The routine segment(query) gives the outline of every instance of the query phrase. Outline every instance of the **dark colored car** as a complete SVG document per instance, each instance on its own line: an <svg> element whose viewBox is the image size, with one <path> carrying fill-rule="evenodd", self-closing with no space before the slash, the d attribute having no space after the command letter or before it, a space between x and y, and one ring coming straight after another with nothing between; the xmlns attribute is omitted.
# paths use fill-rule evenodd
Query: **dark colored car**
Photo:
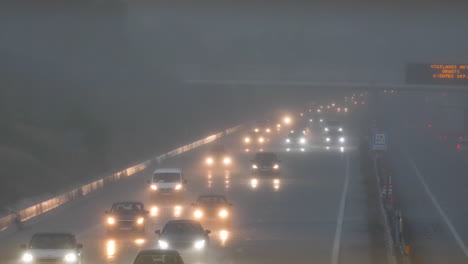
<svg viewBox="0 0 468 264"><path fill-rule="evenodd" d="M269 152L260 152L255 154L254 159L250 162L252 162L252 172L255 174L278 174L280 170L280 161L275 153Z"/></svg>
<svg viewBox="0 0 468 264"><path fill-rule="evenodd" d="M173 220L167 222L162 230L163 231L157 230L154 232L159 235L158 245L160 249L173 249L181 251L194 252L205 252L209 241L209 230L204 230L202 226L199 222L192 220Z"/></svg>
<svg viewBox="0 0 468 264"><path fill-rule="evenodd" d="M184 262L180 255L178 251L174 250L141 250L135 259L136 260L132 263L135 264L184 264Z"/></svg>
<svg viewBox="0 0 468 264"><path fill-rule="evenodd" d="M219 166L228 167L232 164L232 158L223 145L216 145L212 148L211 148L205 159L205 164L209 167Z"/></svg>
<svg viewBox="0 0 468 264"><path fill-rule="evenodd" d="M231 208L232 204L228 202L225 196L221 195L202 195L198 197L197 202L192 204L193 208L194 206L193 216L195 219L199 219L225 222L229 220L231 216Z"/></svg>
<svg viewBox="0 0 468 264"><path fill-rule="evenodd" d="M106 221L107 231L111 232L116 231L131 231L144 232L146 224L146 219L149 212L145 209L143 203L139 202L129 201L114 203L110 211L106 211L107 216Z"/></svg>

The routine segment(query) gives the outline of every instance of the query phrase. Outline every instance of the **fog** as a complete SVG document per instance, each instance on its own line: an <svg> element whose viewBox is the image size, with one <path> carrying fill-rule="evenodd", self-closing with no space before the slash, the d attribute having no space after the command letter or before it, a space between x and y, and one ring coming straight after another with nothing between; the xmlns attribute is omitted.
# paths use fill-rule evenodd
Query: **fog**
<svg viewBox="0 0 468 264"><path fill-rule="evenodd" d="M268 87L249 85L194 85L190 80L313 81L326 82L403 83L405 63L415 62L463 63L468 60L466 30L468 23L465 11L468 6L460 1L425 1L377 2L367 1L262 2L249 2L115 1L52 1L4 3L0 9L0 164L1 170L0 205L9 204L22 198L60 191L73 184L85 182L102 174L111 172L224 128L265 116L272 111L281 111L297 107L309 101L333 96L343 90L273 86Z"/></svg>

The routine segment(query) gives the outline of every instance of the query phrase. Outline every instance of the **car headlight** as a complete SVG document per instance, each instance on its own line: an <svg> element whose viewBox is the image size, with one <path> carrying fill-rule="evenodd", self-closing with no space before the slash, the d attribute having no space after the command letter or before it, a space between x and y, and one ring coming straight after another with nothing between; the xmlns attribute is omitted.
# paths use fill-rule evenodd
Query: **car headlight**
<svg viewBox="0 0 468 264"><path fill-rule="evenodd" d="M249 137L245 137L244 140L245 143L250 143L251 139Z"/></svg>
<svg viewBox="0 0 468 264"><path fill-rule="evenodd" d="M137 224L141 225L142 224L144 223L144 219L145 218L141 217L137 219Z"/></svg>
<svg viewBox="0 0 468 264"><path fill-rule="evenodd" d="M66 254L64 258L65 262L69 263L73 263L77 262L77 255L74 253L68 253L70 254Z"/></svg>
<svg viewBox="0 0 468 264"><path fill-rule="evenodd" d="M164 249L168 249L169 247L169 243L166 241L162 240L158 240L158 242L159 248Z"/></svg>
<svg viewBox="0 0 468 264"><path fill-rule="evenodd" d="M268 133L272 132L271 131L270 128L267 128L266 131Z"/></svg>
<svg viewBox="0 0 468 264"><path fill-rule="evenodd" d="M223 162L226 166L227 165L231 164L232 160L231 162L231 158L227 157L226 156L223 160Z"/></svg>
<svg viewBox="0 0 468 264"><path fill-rule="evenodd" d="M177 184L175 187L175 190L181 190L182 189L182 185L181 184Z"/></svg>
<svg viewBox="0 0 468 264"><path fill-rule="evenodd" d="M203 216L203 212L199 209L198 209L194 211L194 217L198 219L202 218Z"/></svg>
<svg viewBox="0 0 468 264"><path fill-rule="evenodd" d="M253 164L252 167L253 169L257 169L259 167L255 164Z"/></svg>
<svg viewBox="0 0 468 264"><path fill-rule="evenodd" d="M300 144L305 144L306 143L306 139L304 138L300 138L299 141Z"/></svg>
<svg viewBox="0 0 468 264"><path fill-rule="evenodd" d="M150 190L157 190L158 188L156 184L151 184L150 188L152 189Z"/></svg>
<svg viewBox="0 0 468 264"><path fill-rule="evenodd" d="M328 136L326 139L326 142L330 142L331 140Z"/></svg>
<svg viewBox="0 0 468 264"><path fill-rule="evenodd" d="M274 164L273 169L278 169L279 167L279 165L278 164Z"/></svg>
<svg viewBox="0 0 468 264"><path fill-rule="evenodd" d="M206 159L206 164L208 165L212 165L214 161L213 158L210 157Z"/></svg>
<svg viewBox="0 0 468 264"><path fill-rule="evenodd" d="M32 254L28 253L24 253L21 258L22 262L27 263L28 263L32 262L34 258Z"/></svg>
<svg viewBox="0 0 468 264"><path fill-rule="evenodd" d="M344 131L343 130L341 127L337 130L340 132Z"/></svg>
<svg viewBox="0 0 468 264"><path fill-rule="evenodd" d="M227 210L225 209L223 209L219 211L218 216L222 218L224 218L228 217L229 214Z"/></svg>
<svg viewBox="0 0 468 264"><path fill-rule="evenodd" d="M323 131L329 131L328 127L327 127L323 129L325 130Z"/></svg>
<svg viewBox="0 0 468 264"><path fill-rule="evenodd" d="M339 140L340 143L344 143L345 142L345 138L344 137L340 137Z"/></svg>
<svg viewBox="0 0 468 264"><path fill-rule="evenodd" d="M204 240L197 240L199 241L195 241L194 246L195 249L201 249L205 248L206 241Z"/></svg>
<svg viewBox="0 0 468 264"><path fill-rule="evenodd" d="M262 143L266 140L262 137L261 137L258 139L259 143Z"/></svg>
<svg viewBox="0 0 468 264"><path fill-rule="evenodd" d="M111 217L109 217L107 218L107 222L110 226L111 225L115 224L115 218Z"/></svg>
<svg viewBox="0 0 468 264"><path fill-rule="evenodd" d="M286 139L286 143L290 143L291 140L288 138Z"/></svg>

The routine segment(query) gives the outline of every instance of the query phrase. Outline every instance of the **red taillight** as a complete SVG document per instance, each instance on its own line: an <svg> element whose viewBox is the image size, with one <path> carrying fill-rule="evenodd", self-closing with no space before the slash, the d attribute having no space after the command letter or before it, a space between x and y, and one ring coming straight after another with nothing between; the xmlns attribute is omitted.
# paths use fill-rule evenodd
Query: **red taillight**
<svg viewBox="0 0 468 264"><path fill-rule="evenodd" d="M428 129L429 128L432 128L432 124L427 124Z"/></svg>
<svg viewBox="0 0 468 264"><path fill-rule="evenodd" d="M457 144L457 149L461 149L461 145L459 144Z"/></svg>

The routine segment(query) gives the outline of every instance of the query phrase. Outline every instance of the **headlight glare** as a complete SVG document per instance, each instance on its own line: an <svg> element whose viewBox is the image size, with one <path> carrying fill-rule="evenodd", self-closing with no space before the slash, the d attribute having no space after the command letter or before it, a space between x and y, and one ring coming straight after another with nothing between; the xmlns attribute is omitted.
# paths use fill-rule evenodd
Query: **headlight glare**
<svg viewBox="0 0 468 264"><path fill-rule="evenodd" d="M27 263L29 263L33 261L33 259L34 259L32 254L28 253L24 253L21 258L22 262Z"/></svg>
<svg viewBox="0 0 468 264"><path fill-rule="evenodd" d="M218 214L219 217L224 218L228 217L228 213L229 214L227 210L225 209L221 209Z"/></svg>
<svg viewBox="0 0 468 264"><path fill-rule="evenodd" d="M326 139L326 142L330 142L331 140L328 136Z"/></svg>
<svg viewBox="0 0 468 264"><path fill-rule="evenodd" d="M206 243L205 240L199 240L194 243L194 247L197 249L202 249L204 248Z"/></svg>
<svg viewBox="0 0 468 264"><path fill-rule="evenodd" d="M197 209L196 211L195 209L194 216L196 219L199 219L203 217L203 212L199 209Z"/></svg>
<svg viewBox="0 0 468 264"><path fill-rule="evenodd" d="M339 140L340 143L344 143L345 142L345 138L344 137L340 137Z"/></svg>
<svg viewBox="0 0 468 264"><path fill-rule="evenodd" d="M273 169L278 169L279 167L279 165L278 164L274 164Z"/></svg>
<svg viewBox="0 0 468 264"><path fill-rule="evenodd" d="M158 188L156 184L151 184L151 188L150 186L151 190L157 190Z"/></svg>
<svg viewBox="0 0 468 264"><path fill-rule="evenodd" d="M137 219L137 224L141 225L142 224L144 223L144 219L145 218L141 217Z"/></svg>
<svg viewBox="0 0 468 264"><path fill-rule="evenodd" d="M206 164L208 165L212 165L214 161L213 158L209 157L206 159Z"/></svg>
<svg viewBox="0 0 468 264"><path fill-rule="evenodd" d="M223 160L223 162L226 166L227 165L231 164L232 160L231 162L231 158L227 157L226 156Z"/></svg>
<svg viewBox="0 0 468 264"><path fill-rule="evenodd" d="M70 254L66 254L64 258L65 262L69 263L73 263L77 262L77 255L73 253L68 253Z"/></svg>
<svg viewBox="0 0 468 264"><path fill-rule="evenodd" d="M181 184L177 184L175 187L175 190L181 190L182 189L182 185Z"/></svg>
<svg viewBox="0 0 468 264"><path fill-rule="evenodd" d="M253 169L257 169L259 167L255 164L253 164L252 167Z"/></svg>
<svg viewBox="0 0 468 264"><path fill-rule="evenodd" d="M167 241L162 240L158 240L158 242L159 248L164 249L168 249L169 247L169 245Z"/></svg>
<svg viewBox="0 0 468 264"><path fill-rule="evenodd" d="M107 222L110 226L111 225L115 224L115 218L111 217L109 217L107 218Z"/></svg>

